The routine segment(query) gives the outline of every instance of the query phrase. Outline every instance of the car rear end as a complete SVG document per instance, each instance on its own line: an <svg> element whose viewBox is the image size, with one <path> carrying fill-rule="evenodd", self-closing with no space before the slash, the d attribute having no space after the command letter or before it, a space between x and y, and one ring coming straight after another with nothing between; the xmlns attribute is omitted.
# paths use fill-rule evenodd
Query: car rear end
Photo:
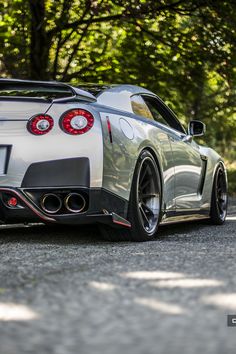
<svg viewBox="0 0 236 354"><path fill-rule="evenodd" d="M103 165L103 136L101 122L99 113L91 103L96 101L95 97L81 90L75 90L69 86L63 84L30 82L13 80L0 80L0 218L3 223L26 222L40 221L47 222L76 223L102 222L109 223L116 219L115 215L107 214L106 205L111 203L112 199L102 189Z"/></svg>

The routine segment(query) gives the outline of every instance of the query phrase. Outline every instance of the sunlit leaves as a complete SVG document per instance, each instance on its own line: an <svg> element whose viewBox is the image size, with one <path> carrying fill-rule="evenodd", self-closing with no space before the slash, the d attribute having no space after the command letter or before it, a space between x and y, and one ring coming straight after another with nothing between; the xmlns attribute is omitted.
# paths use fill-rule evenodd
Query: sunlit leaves
<svg viewBox="0 0 236 354"><path fill-rule="evenodd" d="M128 83L140 84L158 93L178 114L181 120L186 123L191 119L200 119L207 123L206 142L214 146L221 152L233 158L234 143L228 149L228 141L236 141L236 90L236 32L235 28L236 4L234 0L162 0L158 1L140 0L3 0L0 15L0 68L2 76L11 76L24 78L51 79L70 81L76 84L78 81ZM35 15L40 16L35 3L41 3L45 10L37 20L38 24L34 26Z"/></svg>

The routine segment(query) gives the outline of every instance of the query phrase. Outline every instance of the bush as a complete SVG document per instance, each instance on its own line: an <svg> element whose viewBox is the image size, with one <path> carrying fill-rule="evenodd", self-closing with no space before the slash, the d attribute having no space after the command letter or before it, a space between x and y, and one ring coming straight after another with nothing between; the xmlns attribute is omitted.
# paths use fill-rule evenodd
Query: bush
<svg viewBox="0 0 236 354"><path fill-rule="evenodd" d="M229 193L231 195L236 195L236 169L229 168L227 171L228 177L228 185L229 183L228 187Z"/></svg>

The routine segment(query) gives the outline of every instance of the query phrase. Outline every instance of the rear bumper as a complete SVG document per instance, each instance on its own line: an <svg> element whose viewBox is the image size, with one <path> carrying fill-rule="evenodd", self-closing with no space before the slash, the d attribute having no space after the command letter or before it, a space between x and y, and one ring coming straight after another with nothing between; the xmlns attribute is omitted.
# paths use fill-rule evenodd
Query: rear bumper
<svg viewBox="0 0 236 354"><path fill-rule="evenodd" d="M28 189L24 188L0 187L0 219L2 223L7 224L19 223L36 222L70 224L85 224L100 223L109 224L113 226L127 227L131 227L130 223L126 220L128 204L127 201L101 188L73 187L68 187L62 187L32 188ZM40 203L41 198L47 193L53 193L60 197L63 205L64 198L71 192L82 194L86 200L86 206L85 211L77 213L70 212L63 207L57 213L51 214L48 213L43 210ZM17 205L9 205L8 202L13 196L17 201Z"/></svg>
<svg viewBox="0 0 236 354"><path fill-rule="evenodd" d="M77 158L56 159L58 160L45 161L33 163L29 166L26 172L22 181L21 188L31 188L38 187L36 188L51 187L59 187L64 185L69 186L73 186L78 185L84 187L90 187L90 168L89 159L85 157L75 157Z"/></svg>
<svg viewBox="0 0 236 354"><path fill-rule="evenodd" d="M101 188L103 177L103 137L100 114L93 109L92 106L78 103L59 104L53 104L47 113L54 119L54 127L49 133L41 136L36 136L28 132L27 127L28 119L35 114L43 112L36 103L28 106L24 102L24 108L18 101L11 105L8 102L5 113L1 106L0 157L0 186L5 187L11 186L16 188L23 187L38 187L43 186L47 187L62 186L71 186L75 185L84 186L88 186L94 188ZM65 133L60 127L60 118L65 111L78 107L82 109L90 110L94 117L94 126L85 134L74 136ZM14 115L10 115L8 120L9 113L14 111ZM20 107L24 110L20 116Z"/></svg>

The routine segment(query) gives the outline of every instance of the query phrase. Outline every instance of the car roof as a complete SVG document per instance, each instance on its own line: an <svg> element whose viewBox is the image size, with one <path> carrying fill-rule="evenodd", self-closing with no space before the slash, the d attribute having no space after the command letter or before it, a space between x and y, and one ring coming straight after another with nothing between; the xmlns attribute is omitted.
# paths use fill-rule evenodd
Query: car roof
<svg viewBox="0 0 236 354"><path fill-rule="evenodd" d="M142 87L134 85L124 84L97 84L85 83L77 85L77 87L90 93L94 95L97 99L97 103L101 105L108 106L119 110L123 110L127 112L133 113L131 102L131 96L138 94L146 94L150 95L155 96L152 92Z"/></svg>
<svg viewBox="0 0 236 354"><path fill-rule="evenodd" d="M173 118L171 119L176 121L176 128L178 125L179 131L186 133L184 128L181 124L173 111L169 107L165 105L161 98L150 91L142 87L134 85L124 84L117 85L113 84L112 85L96 84L81 84L80 88L84 90L91 90L89 92L96 96L97 100L96 104L98 104L125 111L133 114L132 102L131 97L134 95L148 95L156 98L159 102L161 104L165 106L166 113Z"/></svg>
<svg viewBox="0 0 236 354"><path fill-rule="evenodd" d="M101 94L105 92L109 92L120 93L125 92L130 95L144 93L153 94L152 92L142 87L136 85L126 84L107 84L87 83L82 83L75 86L79 87L78 88L82 89L91 93L95 96L99 96Z"/></svg>

